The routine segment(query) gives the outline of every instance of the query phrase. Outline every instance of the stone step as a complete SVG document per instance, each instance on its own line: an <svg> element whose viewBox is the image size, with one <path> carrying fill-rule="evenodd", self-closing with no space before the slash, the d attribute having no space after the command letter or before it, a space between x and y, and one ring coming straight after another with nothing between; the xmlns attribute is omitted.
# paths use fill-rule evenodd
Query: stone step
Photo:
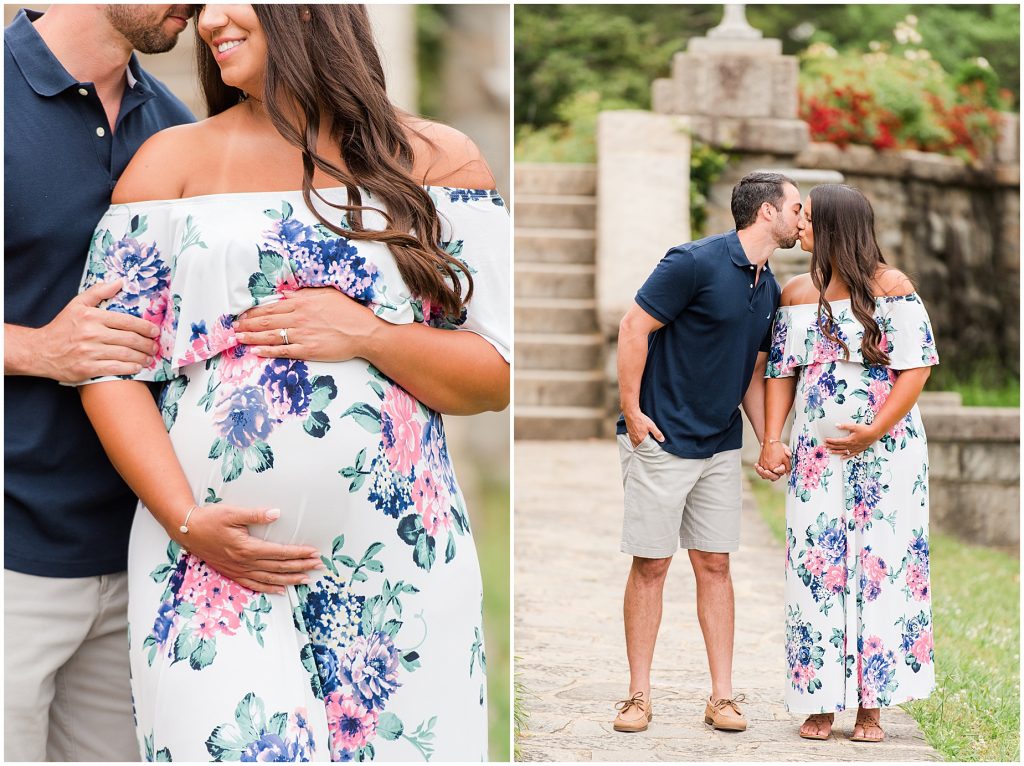
<svg viewBox="0 0 1024 766"><path fill-rule="evenodd" d="M566 194L577 195L596 195L596 166L591 164L547 163L515 163L515 195L525 194L562 195Z"/></svg>
<svg viewBox="0 0 1024 766"><path fill-rule="evenodd" d="M516 229L515 236L515 259L517 263L535 262L556 263L586 263L591 264L595 263L596 239L594 231L571 229L548 229L532 228Z"/></svg>
<svg viewBox="0 0 1024 766"><path fill-rule="evenodd" d="M547 299L519 298L514 301L515 305L515 333L590 333L597 331L596 312L596 301L580 299Z"/></svg>
<svg viewBox="0 0 1024 766"><path fill-rule="evenodd" d="M602 370L603 337L598 333L581 334L533 333L517 332L515 342L515 362L517 371L543 369L580 370Z"/></svg>
<svg viewBox="0 0 1024 766"><path fill-rule="evenodd" d="M601 408L573 407L516 406L514 428L516 439L558 440L600 438L603 434L606 414Z"/></svg>
<svg viewBox="0 0 1024 766"><path fill-rule="evenodd" d="M604 400L605 380L604 371L532 370L517 369L515 379L515 407L532 405L555 406L600 407Z"/></svg>
<svg viewBox="0 0 1024 766"><path fill-rule="evenodd" d="M592 196L566 195L517 195L515 202L515 225L517 229L538 228L553 228L594 230L596 225L596 198Z"/></svg>
<svg viewBox="0 0 1024 766"><path fill-rule="evenodd" d="M532 298L561 298L582 299L595 298L595 269L594 265L578 264L562 264L516 263L514 279L515 285L515 297Z"/></svg>

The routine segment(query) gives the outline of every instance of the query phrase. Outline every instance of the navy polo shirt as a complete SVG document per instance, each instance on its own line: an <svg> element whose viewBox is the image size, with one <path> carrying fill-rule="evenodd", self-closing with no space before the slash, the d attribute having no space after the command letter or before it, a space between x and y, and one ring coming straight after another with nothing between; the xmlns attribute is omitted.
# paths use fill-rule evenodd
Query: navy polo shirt
<svg viewBox="0 0 1024 766"><path fill-rule="evenodd" d="M55 58L30 22L41 14L21 11L4 33L4 125L5 323L37 328L50 322L77 293L94 227L109 206L112 189L131 158L145 140L163 128L195 120L190 112L164 85L145 73L134 56L113 134L93 83L76 81ZM40 377L7 376L5 380L5 568L28 574L59 577L85 577L124 571L127 559L127 543L136 500L110 464L82 408L77 390Z"/></svg>
<svg viewBox="0 0 1024 766"><path fill-rule="evenodd" d="M755 284L756 268L748 261L735 230L672 248L636 294L636 303L664 326L649 336L648 356L641 383L640 408L666 436L661 448L682 458L707 458L717 453L742 447L740 404L750 382L758 351L770 350L771 326L782 290L766 264ZM618 434L627 433L622 415L617 424Z"/></svg>

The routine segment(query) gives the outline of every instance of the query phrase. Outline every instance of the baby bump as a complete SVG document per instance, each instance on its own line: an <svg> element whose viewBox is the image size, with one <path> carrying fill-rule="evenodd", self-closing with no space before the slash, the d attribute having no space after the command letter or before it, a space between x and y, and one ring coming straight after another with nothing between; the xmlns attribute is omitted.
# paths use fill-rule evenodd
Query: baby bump
<svg viewBox="0 0 1024 766"><path fill-rule="evenodd" d="M873 415L866 399L859 394L859 377L864 368L860 365L838 361L807 366L801 377L797 392L796 409L797 418L818 441L831 438L842 438L850 434L839 428L839 424L871 422Z"/></svg>
<svg viewBox="0 0 1024 766"><path fill-rule="evenodd" d="M198 502L280 510L282 516L273 525L252 528L256 535L275 542L313 544L328 550L337 534L354 532L380 519L367 504L380 506L386 517L415 504L413 494L418 487L422 496L429 494L430 482L441 483L452 474L439 417L363 360L329 363L261 359L240 370L222 358L208 370L201 363L183 370L188 380L172 383L164 395L162 410L174 447Z"/></svg>

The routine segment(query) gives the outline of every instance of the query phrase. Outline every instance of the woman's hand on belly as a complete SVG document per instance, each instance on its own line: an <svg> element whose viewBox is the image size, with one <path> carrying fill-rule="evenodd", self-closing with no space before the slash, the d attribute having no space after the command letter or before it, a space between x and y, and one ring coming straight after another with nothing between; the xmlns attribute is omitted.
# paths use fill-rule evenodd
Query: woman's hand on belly
<svg viewBox="0 0 1024 766"><path fill-rule="evenodd" d="M303 288L274 303L253 308L242 314L236 325L236 337L240 343L251 346L254 353L261 357L299 359L307 361L339 362L358 357L367 358L364 347L376 324L384 321L375 316L371 310L334 288ZM282 330L286 331L288 341L286 345Z"/></svg>
<svg viewBox="0 0 1024 766"><path fill-rule="evenodd" d="M849 432L849 436L838 438L829 438L825 440L825 444L832 454L845 458L853 457L867 449L881 438L882 434L878 432L874 425L864 425L852 423L838 423L835 428Z"/></svg>
<svg viewBox="0 0 1024 766"><path fill-rule="evenodd" d="M209 506L201 506L194 511L188 521L188 533L183 533L177 528L172 536L184 548L227 577L252 590L260 592L283 593L285 585L297 585L308 581L307 572L323 568L317 548L310 546L285 545L263 541L249 534L248 525L272 524L279 516L280 511L248 508L220 504Z"/></svg>

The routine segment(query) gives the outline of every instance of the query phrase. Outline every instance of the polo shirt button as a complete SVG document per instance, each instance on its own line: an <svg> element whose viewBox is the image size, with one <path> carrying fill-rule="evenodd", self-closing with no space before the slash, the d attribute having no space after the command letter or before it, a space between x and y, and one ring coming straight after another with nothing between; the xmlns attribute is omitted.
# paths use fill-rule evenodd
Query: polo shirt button
<svg viewBox="0 0 1024 766"><path fill-rule="evenodd" d="M753 288L754 286L752 283L748 286L750 286L750 288Z"/></svg>
<svg viewBox="0 0 1024 766"><path fill-rule="evenodd" d="M87 96L89 93L87 89L83 88L79 88L78 91L82 96Z"/></svg>
<svg viewBox="0 0 1024 766"><path fill-rule="evenodd" d="M96 134L98 137L102 137L105 135L105 131L103 127L98 127L96 130Z"/></svg>

